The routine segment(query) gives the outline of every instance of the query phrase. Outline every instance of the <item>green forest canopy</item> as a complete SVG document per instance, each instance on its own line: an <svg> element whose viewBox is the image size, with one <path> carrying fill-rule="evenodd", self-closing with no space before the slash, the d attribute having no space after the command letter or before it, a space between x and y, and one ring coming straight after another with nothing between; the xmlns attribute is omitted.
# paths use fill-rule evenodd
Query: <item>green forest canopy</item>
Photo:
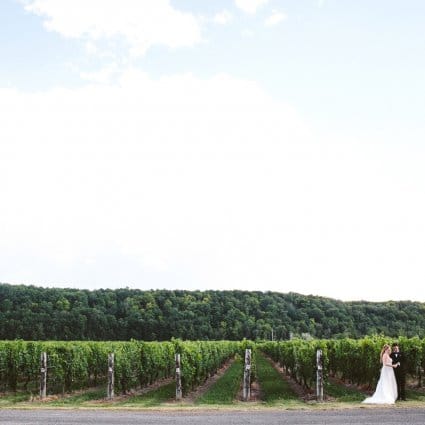
<svg viewBox="0 0 425 425"><path fill-rule="evenodd" d="M51 340L128 340L132 338L144 340L169 340L173 338L211 340L271 339L273 333L274 339L288 339L292 336L308 336L319 338L360 337L373 334L383 334L391 337L404 336L414 336L425 337L425 303L406 301L370 302L363 301L347 302L316 296L287 293L230 290L226 291L210 290L204 291L115 289L85 290L52 288L18 285L0 284L0 339Z"/></svg>

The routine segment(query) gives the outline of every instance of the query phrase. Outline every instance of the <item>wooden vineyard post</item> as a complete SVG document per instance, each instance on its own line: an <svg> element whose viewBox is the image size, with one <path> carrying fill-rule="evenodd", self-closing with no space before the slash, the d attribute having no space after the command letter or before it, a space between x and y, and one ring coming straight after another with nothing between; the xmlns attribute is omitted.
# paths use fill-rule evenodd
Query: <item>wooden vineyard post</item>
<svg viewBox="0 0 425 425"><path fill-rule="evenodd" d="M323 400L323 361L322 350L318 349L316 353L316 391L317 401L322 402Z"/></svg>
<svg viewBox="0 0 425 425"><path fill-rule="evenodd" d="M175 354L175 369L176 389L176 400L181 400L182 398L182 393L181 374L181 367L180 354Z"/></svg>
<svg viewBox="0 0 425 425"><path fill-rule="evenodd" d="M251 377L251 349L246 349L245 352L245 364L244 368L243 389L243 400L247 402L250 398L250 391L251 387L250 383Z"/></svg>
<svg viewBox="0 0 425 425"><path fill-rule="evenodd" d="M111 400L114 398L114 353L109 353L108 356L108 379L107 394L107 398Z"/></svg>
<svg viewBox="0 0 425 425"><path fill-rule="evenodd" d="M46 398L47 388L47 354L46 352L42 352L40 358L40 399L42 399Z"/></svg>

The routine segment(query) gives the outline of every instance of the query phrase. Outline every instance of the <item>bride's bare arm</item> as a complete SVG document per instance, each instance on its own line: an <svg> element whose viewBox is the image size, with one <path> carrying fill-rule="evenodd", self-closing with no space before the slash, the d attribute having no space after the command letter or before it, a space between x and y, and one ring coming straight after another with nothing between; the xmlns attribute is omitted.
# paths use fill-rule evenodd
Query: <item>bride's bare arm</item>
<svg viewBox="0 0 425 425"><path fill-rule="evenodd" d="M384 354L383 359L383 363L385 366L389 366L393 368L394 368L398 367L399 363L394 364L392 363L392 359L387 355Z"/></svg>

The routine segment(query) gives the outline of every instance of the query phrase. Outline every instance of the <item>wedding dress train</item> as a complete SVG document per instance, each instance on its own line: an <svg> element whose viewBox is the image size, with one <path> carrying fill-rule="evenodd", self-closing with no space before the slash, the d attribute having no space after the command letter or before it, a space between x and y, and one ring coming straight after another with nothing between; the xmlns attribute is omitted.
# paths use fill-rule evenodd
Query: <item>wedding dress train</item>
<svg viewBox="0 0 425 425"><path fill-rule="evenodd" d="M394 404L397 398L397 385L393 367L390 365L392 364L391 359L384 358L384 363L381 370L380 375L375 392L372 396L365 399L362 403L371 404Z"/></svg>

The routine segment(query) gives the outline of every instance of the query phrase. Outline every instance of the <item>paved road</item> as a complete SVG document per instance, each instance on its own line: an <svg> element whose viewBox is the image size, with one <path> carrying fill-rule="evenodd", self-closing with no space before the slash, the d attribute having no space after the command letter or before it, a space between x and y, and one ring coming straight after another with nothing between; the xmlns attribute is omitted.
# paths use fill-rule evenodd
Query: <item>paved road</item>
<svg viewBox="0 0 425 425"><path fill-rule="evenodd" d="M225 424L230 425L245 425L249 424L260 425L290 424L299 425L334 424L343 425L373 425L382 424L425 425L425 408L405 409L396 408L374 409L358 409L350 410L308 411L292 411L212 412L169 412L165 413L151 412L117 411L83 411L51 410L0 410L0 424L17 425L85 425L98 424L131 425L135 424L152 425L190 425L194 424L209 425Z"/></svg>

